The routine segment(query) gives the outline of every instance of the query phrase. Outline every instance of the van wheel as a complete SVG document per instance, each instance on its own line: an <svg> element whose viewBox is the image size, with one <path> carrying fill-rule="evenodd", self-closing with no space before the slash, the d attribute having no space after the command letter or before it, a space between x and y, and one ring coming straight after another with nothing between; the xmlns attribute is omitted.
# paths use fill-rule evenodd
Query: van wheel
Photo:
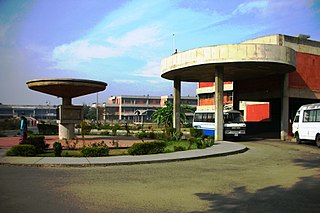
<svg viewBox="0 0 320 213"><path fill-rule="evenodd" d="M301 139L299 138L299 134L297 133L295 133L295 137L296 141L297 144L301 144Z"/></svg>
<svg viewBox="0 0 320 213"><path fill-rule="evenodd" d="M319 149L320 147L320 135L319 133L316 137L316 144Z"/></svg>

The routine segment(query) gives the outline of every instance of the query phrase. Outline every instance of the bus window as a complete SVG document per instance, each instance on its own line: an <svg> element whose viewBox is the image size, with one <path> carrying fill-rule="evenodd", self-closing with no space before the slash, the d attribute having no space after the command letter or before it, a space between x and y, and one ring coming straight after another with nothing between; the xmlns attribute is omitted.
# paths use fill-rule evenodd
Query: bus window
<svg viewBox="0 0 320 213"><path fill-rule="evenodd" d="M212 113L208 113L207 123L208 122L214 122L215 121L214 114Z"/></svg>
<svg viewBox="0 0 320 213"><path fill-rule="evenodd" d="M320 122L320 109L315 110L316 112L316 116L314 117L316 117L315 121L318 122Z"/></svg>
<svg viewBox="0 0 320 213"><path fill-rule="evenodd" d="M310 111L304 111L303 120L303 122L309 122L310 115Z"/></svg>
<svg viewBox="0 0 320 213"><path fill-rule="evenodd" d="M203 114L198 113L200 114L196 113L195 116L194 121L197 122L201 122L202 120L202 116Z"/></svg>

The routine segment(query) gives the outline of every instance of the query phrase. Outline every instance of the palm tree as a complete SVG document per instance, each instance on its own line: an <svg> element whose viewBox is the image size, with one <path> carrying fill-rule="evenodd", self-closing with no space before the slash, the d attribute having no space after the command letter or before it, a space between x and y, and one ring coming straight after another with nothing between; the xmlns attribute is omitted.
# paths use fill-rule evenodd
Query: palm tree
<svg viewBox="0 0 320 213"><path fill-rule="evenodd" d="M160 126L164 126L167 128L172 128L173 126L173 104L172 104L167 101L165 103L166 106L158 109L151 115L151 118ZM183 123L186 121L186 113L195 111L194 108L188 105L182 105L181 107L180 118L180 122Z"/></svg>

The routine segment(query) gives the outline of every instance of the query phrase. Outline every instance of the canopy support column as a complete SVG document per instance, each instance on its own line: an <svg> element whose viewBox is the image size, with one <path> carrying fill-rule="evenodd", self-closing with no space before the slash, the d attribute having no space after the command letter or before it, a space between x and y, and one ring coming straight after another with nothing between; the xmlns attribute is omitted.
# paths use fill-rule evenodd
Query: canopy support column
<svg viewBox="0 0 320 213"><path fill-rule="evenodd" d="M223 129L224 125L223 112L223 104L224 106L223 99L223 90L224 82L223 78L224 74L224 67L222 66L216 66L215 69L215 141L222 141L223 139Z"/></svg>
<svg viewBox="0 0 320 213"><path fill-rule="evenodd" d="M176 78L175 80L174 78L174 94L173 113L173 128L175 128L177 132L180 132L181 129L180 124L180 116L181 108L180 110L181 104L181 80Z"/></svg>

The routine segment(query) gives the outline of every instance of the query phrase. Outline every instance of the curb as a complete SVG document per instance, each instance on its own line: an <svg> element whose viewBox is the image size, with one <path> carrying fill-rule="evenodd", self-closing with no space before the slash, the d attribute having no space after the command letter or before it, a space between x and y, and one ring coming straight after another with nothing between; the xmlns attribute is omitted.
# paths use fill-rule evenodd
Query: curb
<svg viewBox="0 0 320 213"><path fill-rule="evenodd" d="M102 166L100 167L123 165L149 164L156 163L174 162L191 160L208 158L213 157L219 157L243 153L249 150L246 146L237 143L221 141L219 144L213 146L202 150L195 150L158 154L151 155L131 156L123 156L101 157L81 157L83 158L66 157L0 157L0 165L11 166L20 166L43 167L95 167ZM218 147L217 145L223 145Z"/></svg>

